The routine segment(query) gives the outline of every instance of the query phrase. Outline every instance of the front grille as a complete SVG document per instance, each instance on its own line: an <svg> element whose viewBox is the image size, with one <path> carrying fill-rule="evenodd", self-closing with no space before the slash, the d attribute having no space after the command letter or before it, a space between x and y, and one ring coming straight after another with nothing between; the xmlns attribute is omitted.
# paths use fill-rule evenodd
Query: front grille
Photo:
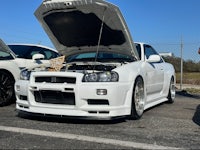
<svg viewBox="0 0 200 150"><path fill-rule="evenodd" d="M56 104L74 105L75 105L75 97L74 93L69 93L58 91L52 91L45 90L41 91L36 91L34 92L35 100L36 102L41 103Z"/></svg>
<svg viewBox="0 0 200 150"><path fill-rule="evenodd" d="M35 82L39 82L39 83L43 82L52 83L66 83L75 84L76 82L76 78L72 77L63 77L51 76L48 76L44 77L35 77Z"/></svg>

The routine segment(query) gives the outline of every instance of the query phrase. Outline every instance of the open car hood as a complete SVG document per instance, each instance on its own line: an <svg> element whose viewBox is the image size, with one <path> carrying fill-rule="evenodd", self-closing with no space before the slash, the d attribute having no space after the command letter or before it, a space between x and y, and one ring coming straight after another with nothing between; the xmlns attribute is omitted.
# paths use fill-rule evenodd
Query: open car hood
<svg viewBox="0 0 200 150"><path fill-rule="evenodd" d="M114 52L133 56L138 58L138 55L129 31L124 19L118 7L102 0L44 0L35 13L36 18L38 19L41 24L56 48L61 54L68 56L74 54L85 52L104 51Z"/></svg>

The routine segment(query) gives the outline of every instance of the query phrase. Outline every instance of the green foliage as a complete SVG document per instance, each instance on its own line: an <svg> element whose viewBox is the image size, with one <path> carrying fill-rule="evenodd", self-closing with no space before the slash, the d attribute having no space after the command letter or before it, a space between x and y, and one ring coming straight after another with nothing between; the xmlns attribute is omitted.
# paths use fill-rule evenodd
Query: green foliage
<svg viewBox="0 0 200 150"><path fill-rule="evenodd" d="M196 62L192 60L186 60L188 61L183 60L183 71L186 72L200 72L200 61L198 62ZM164 57L164 59L165 61L170 63L173 64L174 68L175 68L176 72L180 72L181 70L181 59L182 58L178 57L172 56L174 57Z"/></svg>

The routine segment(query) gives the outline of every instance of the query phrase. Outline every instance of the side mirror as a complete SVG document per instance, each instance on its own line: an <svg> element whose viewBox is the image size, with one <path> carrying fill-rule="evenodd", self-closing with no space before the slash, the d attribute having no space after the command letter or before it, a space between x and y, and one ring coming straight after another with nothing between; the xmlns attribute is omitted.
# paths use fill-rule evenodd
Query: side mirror
<svg viewBox="0 0 200 150"><path fill-rule="evenodd" d="M44 55L40 54L34 54L32 57L33 62L34 61L44 59Z"/></svg>
<svg viewBox="0 0 200 150"><path fill-rule="evenodd" d="M158 55L150 55L148 59L147 58L147 62L152 63L160 62L161 61L161 57Z"/></svg>

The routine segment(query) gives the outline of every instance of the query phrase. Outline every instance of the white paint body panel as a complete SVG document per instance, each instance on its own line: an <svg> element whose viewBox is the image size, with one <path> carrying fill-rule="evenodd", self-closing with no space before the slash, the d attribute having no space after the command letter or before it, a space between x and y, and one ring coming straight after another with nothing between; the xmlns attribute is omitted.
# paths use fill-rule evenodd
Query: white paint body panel
<svg viewBox="0 0 200 150"><path fill-rule="evenodd" d="M13 76L16 82L17 79L18 81L19 79L20 71L17 64L13 61L15 60L7 60L3 61L4 60L0 61L0 70L5 70L11 73Z"/></svg>

